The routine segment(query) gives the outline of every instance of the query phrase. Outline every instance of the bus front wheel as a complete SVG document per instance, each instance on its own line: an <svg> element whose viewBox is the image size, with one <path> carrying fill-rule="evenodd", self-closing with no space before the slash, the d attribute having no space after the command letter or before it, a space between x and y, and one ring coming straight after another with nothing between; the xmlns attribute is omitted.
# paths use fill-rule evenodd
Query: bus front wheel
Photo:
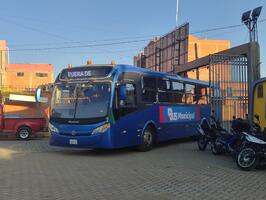
<svg viewBox="0 0 266 200"><path fill-rule="evenodd" d="M147 127L144 131L142 135L142 144L137 147L137 150L142 151L140 152L150 151L152 148L154 144L155 136L154 130L150 127Z"/></svg>

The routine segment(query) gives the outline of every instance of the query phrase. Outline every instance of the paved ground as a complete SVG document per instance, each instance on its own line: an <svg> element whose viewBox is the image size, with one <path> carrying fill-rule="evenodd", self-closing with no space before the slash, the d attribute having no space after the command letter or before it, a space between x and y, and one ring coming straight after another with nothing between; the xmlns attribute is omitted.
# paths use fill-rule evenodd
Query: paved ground
<svg viewBox="0 0 266 200"><path fill-rule="evenodd" d="M243 172L238 169L230 156L214 156L208 151L199 153L195 142L182 142L178 141L160 145L150 152L140 153L130 149L109 151L71 150L49 147L48 140L40 140L22 141L0 141L0 200L14 200L45 199L50 200L60 199L64 200L71 199L144 199L156 199L160 200L169 199L248 199L266 199L266 170L258 170L250 172Z"/></svg>

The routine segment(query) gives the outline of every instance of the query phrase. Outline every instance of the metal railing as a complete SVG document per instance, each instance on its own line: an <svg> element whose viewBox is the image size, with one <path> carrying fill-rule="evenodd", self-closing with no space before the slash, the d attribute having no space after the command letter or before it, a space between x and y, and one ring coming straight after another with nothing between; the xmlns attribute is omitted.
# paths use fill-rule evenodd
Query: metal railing
<svg viewBox="0 0 266 200"><path fill-rule="evenodd" d="M230 124L233 116L245 118L248 111L248 73L247 75L248 64L247 57L238 55L237 56L231 55L210 55L209 78L211 89L212 87L210 96L212 109L213 109L217 118L222 122L224 127L228 129L230 128Z"/></svg>

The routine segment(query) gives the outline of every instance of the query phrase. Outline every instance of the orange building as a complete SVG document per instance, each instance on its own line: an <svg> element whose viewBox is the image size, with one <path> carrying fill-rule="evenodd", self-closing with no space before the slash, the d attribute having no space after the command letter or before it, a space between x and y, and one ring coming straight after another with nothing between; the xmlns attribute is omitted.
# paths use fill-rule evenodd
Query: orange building
<svg viewBox="0 0 266 200"><path fill-rule="evenodd" d="M53 66L52 64L7 64L6 69L6 76L5 87L12 88L19 90L32 90L36 88L40 85L44 85L47 84L52 83L54 79Z"/></svg>
<svg viewBox="0 0 266 200"><path fill-rule="evenodd" d="M190 35L189 34L188 49L188 59L187 61L189 62L208 55L216 53L230 48L230 40L212 40L200 38Z"/></svg>
<svg viewBox="0 0 266 200"><path fill-rule="evenodd" d="M18 91L22 92L26 90L27 91L36 89L39 85L43 85L53 83L54 79L54 70L52 64L9 64L9 57L7 44L5 40L0 40L0 91Z"/></svg>
<svg viewBox="0 0 266 200"><path fill-rule="evenodd" d="M16 93L34 96L34 92L37 87L41 85L48 85L54 82L54 70L52 64L9 64L9 60L8 49L6 41L0 39L0 102L4 103L4 109L5 114L18 116L25 117L37 117L42 116L47 119L49 114L49 108L51 95L48 91L43 95L48 98L48 102L39 105L34 102L13 101L8 98L10 93L16 94ZM1 101L4 99L6 100L3 102ZM6 98L1 98L5 96Z"/></svg>
<svg viewBox="0 0 266 200"><path fill-rule="evenodd" d="M178 65L183 65L189 62L205 56L219 52L230 48L230 40L212 40L200 38L191 35L187 35L180 36L183 40L174 40L173 38L177 37L175 31L161 37L157 37L153 40L145 47L143 52L141 52L136 56L134 56L134 65L139 67L165 72L173 73L174 68L178 68ZM196 74L195 77L191 74L191 78L196 78Z"/></svg>

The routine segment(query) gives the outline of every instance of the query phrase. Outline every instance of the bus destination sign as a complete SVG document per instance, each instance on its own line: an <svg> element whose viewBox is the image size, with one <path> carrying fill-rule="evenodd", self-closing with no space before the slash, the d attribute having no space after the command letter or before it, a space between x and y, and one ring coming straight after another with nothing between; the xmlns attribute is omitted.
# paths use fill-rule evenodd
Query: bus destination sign
<svg viewBox="0 0 266 200"><path fill-rule="evenodd" d="M60 80L66 80L64 81L71 80L81 80L93 78L101 78L105 77L109 75L113 68L108 66L88 66L90 67L85 66L83 67L76 67L72 68L64 69L60 75Z"/></svg>
<svg viewBox="0 0 266 200"><path fill-rule="evenodd" d="M91 77L92 75L91 71L70 71L67 73L67 77L70 78L80 78Z"/></svg>

